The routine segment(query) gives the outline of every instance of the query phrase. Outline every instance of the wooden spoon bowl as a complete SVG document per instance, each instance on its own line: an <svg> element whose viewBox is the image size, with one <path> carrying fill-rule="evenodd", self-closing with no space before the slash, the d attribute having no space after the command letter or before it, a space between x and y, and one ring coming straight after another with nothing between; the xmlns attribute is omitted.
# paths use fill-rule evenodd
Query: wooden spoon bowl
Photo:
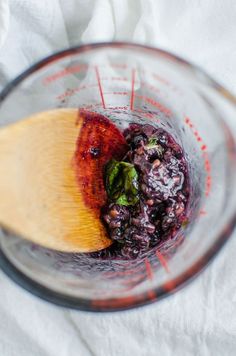
<svg viewBox="0 0 236 356"><path fill-rule="evenodd" d="M0 225L26 239L48 248L68 252L87 252L99 250L108 247L112 242L107 236L105 227L100 219L100 210L98 205L95 210L87 205L84 197L83 186L78 184L78 172L83 176L78 159L75 170L74 161L76 149L76 143L83 127L84 121L84 115L79 115L77 109L58 109L37 114L0 130Z"/></svg>

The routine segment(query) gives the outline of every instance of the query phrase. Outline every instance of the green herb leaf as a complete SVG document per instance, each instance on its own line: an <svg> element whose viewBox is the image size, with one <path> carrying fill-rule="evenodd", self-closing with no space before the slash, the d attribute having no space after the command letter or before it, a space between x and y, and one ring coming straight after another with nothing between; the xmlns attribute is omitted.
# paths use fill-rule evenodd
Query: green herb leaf
<svg viewBox="0 0 236 356"><path fill-rule="evenodd" d="M116 203L120 205L124 205L126 206L130 205L130 203L127 199L127 196L125 194L121 194L123 195L120 195L118 199L117 198Z"/></svg>
<svg viewBox="0 0 236 356"><path fill-rule="evenodd" d="M150 138L148 141L147 147L154 146L158 144L158 139L153 137L154 138Z"/></svg>
<svg viewBox="0 0 236 356"><path fill-rule="evenodd" d="M117 184L117 181L114 185L116 179L119 175L120 171L120 167L117 161L115 160L110 160L106 167L106 188L109 195L113 193L112 192L114 193L114 189Z"/></svg>
<svg viewBox="0 0 236 356"><path fill-rule="evenodd" d="M150 149L156 149L157 153L160 159L162 157L164 152L164 148L159 144L158 143L158 139L153 137L148 140L148 142L145 147L149 150Z"/></svg>
<svg viewBox="0 0 236 356"><path fill-rule="evenodd" d="M130 205L135 205L138 201L138 174L133 164L128 163L123 161L119 162L115 160L108 161L106 168L106 190L108 195L111 200L118 204L127 206Z"/></svg>

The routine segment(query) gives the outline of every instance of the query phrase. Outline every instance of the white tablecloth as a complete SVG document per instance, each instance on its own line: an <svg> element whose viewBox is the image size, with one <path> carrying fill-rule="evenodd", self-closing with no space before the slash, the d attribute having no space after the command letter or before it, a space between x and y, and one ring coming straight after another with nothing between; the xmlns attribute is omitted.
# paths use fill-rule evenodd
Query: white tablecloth
<svg viewBox="0 0 236 356"><path fill-rule="evenodd" d="M127 356L131 355L142 356L196 355L203 356L236 356L236 233L231 240L207 270L189 286L166 300L137 310L112 314L92 314L61 309L40 300L18 287L0 272L0 356ZM203 67L213 76L236 94L236 2L232 0L98 0L9 0L9 4L2 0L0 4L0 87L30 64L56 50L81 43L110 40L129 40L161 47L176 53ZM10 22L8 23L8 4L10 9Z"/></svg>

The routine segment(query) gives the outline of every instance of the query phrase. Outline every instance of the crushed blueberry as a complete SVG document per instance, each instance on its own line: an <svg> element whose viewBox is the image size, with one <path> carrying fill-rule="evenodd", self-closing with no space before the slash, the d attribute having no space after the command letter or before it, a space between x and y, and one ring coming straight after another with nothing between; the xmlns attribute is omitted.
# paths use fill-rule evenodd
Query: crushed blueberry
<svg viewBox="0 0 236 356"><path fill-rule="evenodd" d="M100 148L96 147L91 147L90 150L90 154L92 158L97 158L100 154Z"/></svg>
<svg viewBox="0 0 236 356"><path fill-rule="evenodd" d="M112 160L107 165L105 171L105 184L108 197L107 204L103 207L101 216L110 237L114 242L110 247L104 250L89 254L93 257L134 259L156 246L166 239L171 238L186 220L186 210L189 194L189 184L187 163L182 149L170 134L161 128L157 128L151 125L142 125L133 123L125 130L123 134L129 147L128 151L121 162Z"/></svg>

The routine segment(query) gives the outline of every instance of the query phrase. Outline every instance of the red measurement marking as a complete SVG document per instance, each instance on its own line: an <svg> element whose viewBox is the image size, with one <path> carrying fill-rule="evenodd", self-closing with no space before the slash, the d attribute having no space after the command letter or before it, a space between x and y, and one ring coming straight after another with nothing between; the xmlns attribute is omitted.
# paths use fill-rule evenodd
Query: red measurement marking
<svg viewBox="0 0 236 356"><path fill-rule="evenodd" d="M102 105L104 109L106 108L105 105L104 97L102 88L101 83L100 77L99 73L98 68L99 67L95 66L95 71L98 84L99 88L100 95L101 97Z"/></svg>
<svg viewBox="0 0 236 356"><path fill-rule="evenodd" d="M128 110L128 106L117 106L113 107L109 107L106 109L113 110Z"/></svg>
<svg viewBox="0 0 236 356"><path fill-rule="evenodd" d="M208 157L208 152L202 152L202 156L204 159L208 159L209 155Z"/></svg>
<svg viewBox="0 0 236 356"><path fill-rule="evenodd" d="M113 68L127 69L127 65L125 64L111 64L110 67Z"/></svg>
<svg viewBox="0 0 236 356"><path fill-rule="evenodd" d="M150 262L147 257L146 259L145 257L145 263L146 271L148 279L152 280L153 278L153 273Z"/></svg>
<svg viewBox="0 0 236 356"><path fill-rule="evenodd" d="M109 95L128 95L128 92L113 92L111 93L106 93L107 95L111 94Z"/></svg>
<svg viewBox="0 0 236 356"><path fill-rule="evenodd" d="M81 72L87 70L88 66L84 64L82 65L77 65L72 67L66 68L62 70L55 73L54 74L47 77L43 80L43 84L46 85L51 83L52 82L65 76L71 74L78 72Z"/></svg>
<svg viewBox="0 0 236 356"><path fill-rule="evenodd" d="M207 174L205 182L205 196L208 197L211 190L212 181L211 172L211 166L207 150L207 145L203 143L203 141L198 132L194 127L194 126L189 117L185 117L185 122L192 131L197 140L197 141L202 143L200 148L203 153L202 154L202 155L204 159L204 167Z"/></svg>
<svg viewBox="0 0 236 356"><path fill-rule="evenodd" d="M141 99L154 106L157 108L166 115L169 116L171 115L171 110L170 110L160 103L149 97L148 97L141 95L134 95L138 98Z"/></svg>
<svg viewBox="0 0 236 356"><path fill-rule="evenodd" d="M111 78L107 77L101 77L101 79L100 77L101 81L123 81L127 82L128 80L128 78L124 77L109 77Z"/></svg>
<svg viewBox="0 0 236 356"><path fill-rule="evenodd" d="M206 185L205 196L208 197L210 192L211 186L212 185L207 183Z"/></svg>
<svg viewBox="0 0 236 356"><path fill-rule="evenodd" d="M205 170L208 172L210 172L211 169L210 162L206 157L205 162Z"/></svg>
<svg viewBox="0 0 236 356"><path fill-rule="evenodd" d="M211 189L212 183L211 170L211 166L208 153L204 150L202 155L204 159L204 164L205 170L207 173L206 180L206 184L205 193L206 197L208 197Z"/></svg>
<svg viewBox="0 0 236 356"><path fill-rule="evenodd" d="M158 75L154 73L152 73L153 78L168 86L170 85L169 81L168 81L164 78L163 78Z"/></svg>
<svg viewBox="0 0 236 356"><path fill-rule="evenodd" d="M61 94L56 97L59 100L63 100L67 97L69 97L81 91L89 88L96 87L99 85L97 84L91 84L89 85L83 85L79 87L71 89L67 89L64 93Z"/></svg>
<svg viewBox="0 0 236 356"><path fill-rule="evenodd" d="M136 72L135 69L132 69L131 80L131 92L130 105L130 109L133 110L134 108L134 90L135 80L135 76Z"/></svg>
<svg viewBox="0 0 236 356"><path fill-rule="evenodd" d="M160 90L152 85L146 82L142 82L139 84L142 84L140 85L148 88L152 91L155 92L160 93Z"/></svg>
<svg viewBox="0 0 236 356"><path fill-rule="evenodd" d="M162 266L168 274L169 272L170 274L170 271L167 261L162 254L158 251L156 251L156 255Z"/></svg>
<svg viewBox="0 0 236 356"><path fill-rule="evenodd" d="M153 117L154 119L154 115L151 113L144 111L140 109L136 109L132 111L137 112L142 114L142 115L152 119ZM156 118L156 122L157 122L160 120Z"/></svg>
<svg viewBox="0 0 236 356"><path fill-rule="evenodd" d="M206 196L208 196L211 189L212 181L212 177L209 175L208 174L206 181Z"/></svg>
<svg viewBox="0 0 236 356"><path fill-rule="evenodd" d="M128 78L124 77L111 77L111 80L114 81L128 81Z"/></svg>
<svg viewBox="0 0 236 356"><path fill-rule="evenodd" d="M207 215L207 212L203 209L201 209L199 212L200 217L201 216L203 216Z"/></svg>

